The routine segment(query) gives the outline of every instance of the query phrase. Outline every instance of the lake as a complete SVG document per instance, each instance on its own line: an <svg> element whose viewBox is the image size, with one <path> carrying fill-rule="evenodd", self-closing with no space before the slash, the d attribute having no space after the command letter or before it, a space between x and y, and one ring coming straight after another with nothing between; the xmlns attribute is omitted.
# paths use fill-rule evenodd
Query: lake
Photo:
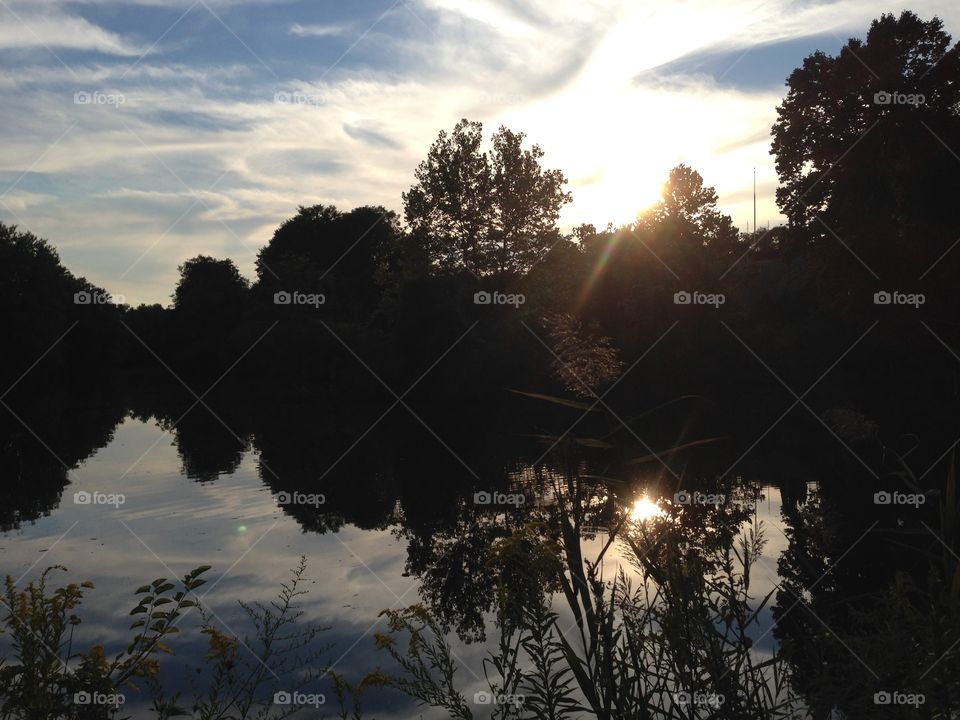
<svg viewBox="0 0 960 720"><path fill-rule="evenodd" d="M169 397L132 407L85 406L76 412L40 413L29 431L12 423L5 470L19 477L2 510L5 523L0 549L4 569L21 587L52 565L64 565L70 581L93 580L73 642L79 647L103 643L109 657L125 645L134 588L157 577L180 577L196 566L211 565L207 584L198 591L216 628L240 641L240 653L253 653L250 622L237 601L270 601L303 555L308 560L302 618L323 624L324 663L354 682L376 667L390 673L399 669L386 652L375 648L374 636L385 629L381 611L424 602L450 629L451 650L459 665L459 688L469 701L485 690L484 659L495 644L495 577L487 563L494 543L556 503L555 489L575 474L586 491L580 541L584 557L598 557L619 517L653 528L665 506L680 510L687 532L708 544L718 532L739 533L762 527L766 542L754 560L750 589L754 607L772 594L751 625L752 653L760 663L780 646L774 607L784 610L796 604L788 590L807 604L828 587L833 598L861 590L887 574L875 555L877 523L889 521L889 509L866 501L868 486L843 485L847 513L834 518L837 502L823 502L820 483L837 484L791 455L764 456L761 466L724 473L736 453L712 451L691 462L671 454L638 462L607 459L601 448L553 449L548 460L541 460L551 443L528 429L551 424L513 411L452 420L444 413L387 406L359 406L335 400L298 404L233 401L182 412L193 400ZM205 637L184 633L170 641L177 658L164 660L164 684L190 694L187 666L203 667L208 648ZM376 688L365 697L364 712L377 718L448 717L446 711L423 708L396 690ZM811 515L830 521L833 534L819 548L843 548L821 556L811 545L815 535L798 521ZM638 577L619 540L602 557L607 579L620 567ZM123 709L137 717L152 717L146 698L130 690ZM553 596L561 627L576 625L561 595ZM310 686L333 703L328 677ZM475 717L487 717L490 707L473 706ZM712 513L716 505L734 508L722 517ZM86 447L74 446L84 432L92 436ZM842 576L830 572L833 563L844 561ZM849 496L864 500L853 509Z"/></svg>

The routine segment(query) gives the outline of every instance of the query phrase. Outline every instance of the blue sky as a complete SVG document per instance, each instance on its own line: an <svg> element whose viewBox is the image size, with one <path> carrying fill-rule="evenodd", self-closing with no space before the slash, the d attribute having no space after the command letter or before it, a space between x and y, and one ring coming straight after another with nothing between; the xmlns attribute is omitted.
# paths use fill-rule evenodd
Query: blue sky
<svg viewBox="0 0 960 720"><path fill-rule="evenodd" d="M525 132L546 151L545 164L565 170L575 199L562 215L563 224L625 222L654 199L671 166L685 161L718 189L722 206L742 229L750 217L752 167L757 167L760 223L779 219L772 199L776 182L768 135L788 73L816 48L835 53L848 36L863 36L872 18L904 8L854 0L832 3L744 0L640 3L623 0L195 0L1 0L0 7L0 141L0 217L50 239L69 268L133 302L169 302L179 263L199 253L230 257L251 277L256 251L299 204L381 204L399 211L415 167L438 132L464 117L483 121L491 133L500 123ZM909 6L924 18L936 14L956 33L960 18L956 3L933 0Z"/></svg>

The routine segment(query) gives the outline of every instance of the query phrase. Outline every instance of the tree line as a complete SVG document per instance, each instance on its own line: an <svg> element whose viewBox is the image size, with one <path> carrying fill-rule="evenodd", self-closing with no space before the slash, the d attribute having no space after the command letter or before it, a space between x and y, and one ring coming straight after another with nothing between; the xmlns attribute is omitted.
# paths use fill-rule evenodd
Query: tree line
<svg viewBox="0 0 960 720"><path fill-rule="evenodd" d="M613 370L638 357L675 320L686 329L666 358L654 359L649 369L669 388L705 386L736 375L744 357L711 350L731 344L719 319L752 335L748 341L787 369L839 354L851 333L877 317L879 292L923 297L923 305L888 307L871 351L899 354L904 323L915 329L920 316L937 335L954 332L952 287L960 255L952 250L960 235L960 217L953 207L960 161L960 52L937 18L926 20L908 12L875 19L864 40L850 39L836 56L816 51L791 73L771 136L779 181L777 204L788 222L767 231L742 232L718 208L718 195L695 169L682 164L669 171L660 202L623 227L582 225L565 234L557 224L562 208L573 200L562 171L543 166L543 150L520 133L501 126L485 145L482 123L465 119L438 135L403 196L403 216L378 205L344 210L328 205L304 206L281 224L258 254L252 283L231 260L200 255L182 263L170 305L120 306L103 301L107 292L65 270L51 244L15 227L0 226L0 300L15 346L2 359L2 373L11 383L39 357L50 376L84 379L99 375L158 375L214 379L226 371L254 378L351 387L370 379L353 354L390 381L417 377L471 327L470 335L451 352L449 387L464 390L463 377L482 379L481 385L543 384L543 368L553 361L555 382L580 395L613 378ZM602 359L610 369L583 383L561 372L577 358ZM566 347L569 364L555 354Z"/></svg>

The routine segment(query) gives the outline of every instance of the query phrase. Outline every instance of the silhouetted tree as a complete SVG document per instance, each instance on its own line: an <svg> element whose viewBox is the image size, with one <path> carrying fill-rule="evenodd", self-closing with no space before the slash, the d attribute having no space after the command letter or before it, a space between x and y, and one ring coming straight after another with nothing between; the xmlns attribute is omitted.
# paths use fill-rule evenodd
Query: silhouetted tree
<svg viewBox="0 0 960 720"><path fill-rule="evenodd" d="M403 246L403 235L396 214L378 206L363 206L344 213L331 206L299 207L298 213L280 226L267 246L259 252L256 266L258 278L254 292L268 302L272 302L272 294L280 291L324 294L325 316L360 322L368 321L373 311L386 295L395 299L397 285L405 276L416 273L414 249Z"/></svg>
<svg viewBox="0 0 960 720"><path fill-rule="evenodd" d="M74 275L61 264L57 253L48 242L34 235L0 223L0 325L8 339L0 356L0 377L5 379L4 390L29 368L30 379L46 376L77 377L99 375L120 364L125 333L118 323L122 311L106 291Z"/></svg>
<svg viewBox="0 0 960 720"><path fill-rule="evenodd" d="M207 256L200 255L179 265L180 277L173 296L173 337L169 346L176 352L175 371L180 372L223 372L240 357L253 341L245 339L250 327L244 327L244 320L249 318L249 283L241 274L231 259L220 260ZM169 363L175 359L160 355L161 359Z"/></svg>
<svg viewBox="0 0 960 720"><path fill-rule="evenodd" d="M835 57L819 51L809 56L787 79L788 95L777 111L772 148L781 185L777 191L777 203L792 225L803 229L809 238L834 256L850 261L850 278L866 275L849 251L885 281L897 276L915 281L960 235L960 218L954 208L956 184L946 180L957 175L957 161L946 148L960 148L960 52L937 18L925 22L909 11L897 18L887 14L872 23L865 42L851 38Z"/></svg>
<svg viewBox="0 0 960 720"><path fill-rule="evenodd" d="M714 187L704 185L703 177L695 170L681 163L672 169L662 191L662 199L638 220L637 231L653 231L680 249L707 248L715 255L722 257L734 252L738 244L737 232L730 217L720 212L717 207L718 197Z"/></svg>
<svg viewBox="0 0 960 720"><path fill-rule="evenodd" d="M567 181L560 170L544 170L539 163L544 153L537 144L527 151L521 148L525 135L502 127L492 136L493 149L490 155L481 151L482 124L464 119L457 124L451 134L442 131L415 172L416 184L403 195L406 220L415 236L425 243L435 266L444 271L465 268L477 275L504 274L519 275L529 270L560 237L556 225L561 207L572 199L563 187Z"/></svg>
<svg viewBox="0 0 960 720"><path fill-rule="evenodd" d="M220 260L207 256L200 255L187 261L178 267L180 278L173 295L174 309L189 314L202 314L230 312L241 306L245 301L249 283L241 274L231 259Z"/></svg>

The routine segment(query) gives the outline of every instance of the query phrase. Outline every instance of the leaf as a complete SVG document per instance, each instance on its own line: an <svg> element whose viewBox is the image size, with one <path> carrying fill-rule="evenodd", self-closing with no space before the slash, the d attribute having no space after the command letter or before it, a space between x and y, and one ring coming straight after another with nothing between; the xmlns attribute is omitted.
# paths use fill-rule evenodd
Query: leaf
<svg viewBox="0 0 960 720"><path fill-rule="evenodd" d="M613 447L613 445L601 439L591 438L582 438L572 437L571 440L576 444L586 447L609 449ZM561 437L544 434L523 434L519 437L527 437L537 439L547 443L555 443L562 439Z"/></svg>
<svg viewBox="0 0 960 720"><path fill-rule="evenodd" d="M572 408L589 411L593 410L594 403L590 403L562 398L546 394L526 392L517 390L509 390L516 394Z"/></svg>
<svg viewBox="0 0 960 720"><path fill-rule="evenodd" d="M624 464L639 464L653 461L661 458L670 456L675 453L693 447L711 443L726 439L723 437L714 437L696 440L663 450L659 452L642 456L629 460Z"/></svg>

